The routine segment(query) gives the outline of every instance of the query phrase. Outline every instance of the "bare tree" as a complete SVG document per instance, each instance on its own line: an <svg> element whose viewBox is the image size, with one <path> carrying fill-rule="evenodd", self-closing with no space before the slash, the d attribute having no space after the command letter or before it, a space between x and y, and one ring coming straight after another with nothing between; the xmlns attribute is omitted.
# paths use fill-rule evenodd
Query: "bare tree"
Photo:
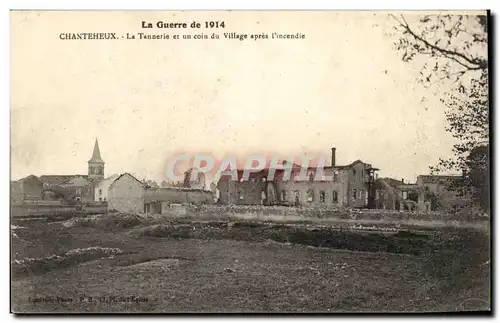
<svg viewBox="0 0 500 323"><path fill-rule="evenodd" d="M396 23L394 27L395 33L398 38L394 43L396 49L402 53L402 61L407 62L411 61L418 56L427 56L426 60L421 67L420 80L425 86L430 86L448 78L455 82L460 82L463 76L476 71L480 73L488 69L487 50L487 21L486 16L442 15L427 15L420 17L412 26L403 15L397 16L390 14ZM477 78L477 74L471 76Z"/></svg>
<svg viewBox="0 0 500 323"><path fill-rule="evenodd" d="M488 88L488 61L487 57L488 29L486 16L449 15L426 15L413 19L411 24L403 15L397 16L390 14L396 24L394 28L397 39L394 43L395 47L401 53L403 62L417 61L421 63L420 82L426 87L439 86L442 82L451 81L453 85L452 90L445 93L440 100L446 108L445 113L448 123L446 130L452 134L457 141L453 148L454 156L446 159L440 159L438 165L430 167L432 172L466 170L468 174L475 174L465 178L460 183L472 192L473 196L484 196L488 195L484 190L489 189L487 185L480 185L474 178L484 178L489 176L489 154L482 153L483 159L475 158L471 163L471 156L476 156L478 149L482 151L489 150L489 111ZM487 202L483 199L480 204L486 209ZM480 176L477 172L484 172Z"/></svg>

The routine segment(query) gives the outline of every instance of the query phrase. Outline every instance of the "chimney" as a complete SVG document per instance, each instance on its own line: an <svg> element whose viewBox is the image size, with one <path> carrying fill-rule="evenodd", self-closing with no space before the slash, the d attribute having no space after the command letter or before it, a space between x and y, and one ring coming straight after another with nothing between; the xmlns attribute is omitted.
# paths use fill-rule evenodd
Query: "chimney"
<svg viewBox="0 0 500 323"><path fill-rule="evenodd" d="M331 165L332 167L336 166L336 149L337 148L333 147L331 149Z"/></svg>

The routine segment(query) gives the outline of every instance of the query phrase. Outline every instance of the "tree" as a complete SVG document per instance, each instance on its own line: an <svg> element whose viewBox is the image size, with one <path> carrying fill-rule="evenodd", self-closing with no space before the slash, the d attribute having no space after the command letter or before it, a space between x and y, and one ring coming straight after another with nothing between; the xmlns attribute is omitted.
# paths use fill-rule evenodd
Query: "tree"
<svg viewBox="0 0 500 323"><path fill-rule="evenodd" d="M471 152L467 157L465 162L469 171L465 179L467 182L467 187L470 187L470 192L472 196L479 204L483 210L488 211L490 210L490 203L489 205L490 198L489 194L490 190L489 161L489 145L484 145L473 148Z"/></svg>
<svg viewBox="0 0 500 323"><path fill-rule="evenodd" d="M397 24L393 28L398 39L394 44L397 50L401 52L403 62L410 62L420 55L428 58L422 63L419 81L428 87L446 79L461 83L466 75L471 75L475 78L488 69L487 50L487 21L486 16L442 15L427 15L415 18L411 26L403 15L397 16L390 14Z"/></svg>
<svg viewBox="0 0 500 323"><path fill-rule="evenodd" d="M485 180L485 175L489 179L489 165L485 168L477 162L472 162L471 158L476 160L479 154L485 158L490 158L484 151L489 149L489 122L487 36L488 29L486 16L449 15L427 15L415 18L410 22L403 16L390 15L396 23L394 27L397 40L394 44L397 50L401 53L403 62L417 61L421 68L419 82L428 88L444 83L451 83L451 90L444 93L441 101L446 108L445 113L448 123L447 131L458 141L453 147L453 156L446 159L440 159L438 165L430 167L433 173L444 171L465 171L469 175L463 180L457 181L461 186L460 191L468 191L481 206L485 207L490 204L480 200L490 193L485 191L490 186L481 184L477 181Z"/></svg>
<svg viewBox="0 0 500 323"><path fill-rule="evenodd" d="M425 192L425 193L424 197L425 201L430 201L430 206L432 211L434 211L440 207L440 200L437 195L437 193L431 192Z"/></svg>

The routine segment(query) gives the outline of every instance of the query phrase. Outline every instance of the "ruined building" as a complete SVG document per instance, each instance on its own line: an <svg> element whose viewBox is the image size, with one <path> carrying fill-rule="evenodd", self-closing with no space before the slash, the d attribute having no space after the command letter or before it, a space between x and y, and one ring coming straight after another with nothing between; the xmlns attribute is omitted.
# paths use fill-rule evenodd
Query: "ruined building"
<svg viewBox="0 0 500 323"><path fill-rule="evenodd" d="M375 206L375 173L378 169L374 168L369 164L357 160L347 165L336 165L336 148L331 148L331 164L322 168L314 167L307 167L306 178L300 178L301 165L284 161L282 162L283 168L267 168L257 173L250 173L249 180L242 180L244 169L238 170L238 180L233 180L230 175L221 176L217 186L219 193L219 204L260 205L330 206L337 207L371 208ZM284 176L288 170L290 176Z"/></svg>

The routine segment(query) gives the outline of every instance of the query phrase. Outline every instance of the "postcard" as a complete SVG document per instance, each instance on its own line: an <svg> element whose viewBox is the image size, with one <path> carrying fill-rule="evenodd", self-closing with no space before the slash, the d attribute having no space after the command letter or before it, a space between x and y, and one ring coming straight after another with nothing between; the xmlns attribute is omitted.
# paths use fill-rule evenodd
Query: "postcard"
<svg viewBox="0 0 500 323"><path fill-rule="evenodd" d="M11 118L10 220L11 312L15 314L112 313L449 313L491 313L490 186L489 11L60 11L12 10L10 14Z"/></svg>

